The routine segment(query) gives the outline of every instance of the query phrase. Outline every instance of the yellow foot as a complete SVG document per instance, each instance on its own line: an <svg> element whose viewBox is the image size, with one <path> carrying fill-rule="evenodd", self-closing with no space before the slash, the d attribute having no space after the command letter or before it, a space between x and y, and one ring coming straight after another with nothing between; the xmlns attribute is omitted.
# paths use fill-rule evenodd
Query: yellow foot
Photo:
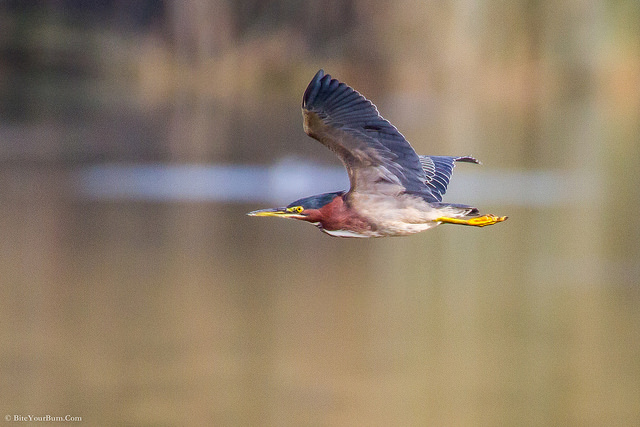
<svg viewBox="0 0 640 427"><path fill-rule="evenodd" d="M489 214L478 217L476 217L469 219L462 219L446 217L439 217L434 221L438 222L456 224L462 225L475 226L481 227L495 224L499 222L505 221L508 217L505 216L499 217Z"/></svg>

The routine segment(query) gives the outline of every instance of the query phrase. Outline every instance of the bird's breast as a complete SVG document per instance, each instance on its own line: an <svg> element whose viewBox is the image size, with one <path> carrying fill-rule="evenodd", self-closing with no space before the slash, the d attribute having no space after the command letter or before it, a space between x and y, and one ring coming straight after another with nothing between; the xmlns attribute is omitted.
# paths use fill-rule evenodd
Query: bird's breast
<svg viewBox="0 0 640 427"><path fill-rule="evenodd" d="M375 194L353 194L349 201L352 210L369 223L377 236L397 236L418 233L439 225L434 221L438 216L438 212L428 203L419 197L407 194L396 195L398 196Z"/></svg>

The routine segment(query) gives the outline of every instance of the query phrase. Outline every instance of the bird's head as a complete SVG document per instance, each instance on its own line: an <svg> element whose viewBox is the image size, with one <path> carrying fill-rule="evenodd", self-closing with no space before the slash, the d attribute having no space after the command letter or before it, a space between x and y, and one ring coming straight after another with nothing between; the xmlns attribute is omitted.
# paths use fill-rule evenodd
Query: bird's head
<svg viewBox="0 0 640 427"><path fill-rule="evenodd" d="M253 216L288 218L302 220L313 223L320 226L327 214L323 208L332 202L338 197L340 197L344 194L344 190L339 192L334 192L321 194L308 197L297 200L285 207L257 210L249 213L246 215Z"/></svg>

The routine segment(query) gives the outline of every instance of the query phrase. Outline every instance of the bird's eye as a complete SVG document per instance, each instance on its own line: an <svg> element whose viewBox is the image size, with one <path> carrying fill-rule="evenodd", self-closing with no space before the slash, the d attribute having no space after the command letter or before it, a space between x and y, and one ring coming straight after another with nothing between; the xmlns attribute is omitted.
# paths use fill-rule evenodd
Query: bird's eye
<svg viewBox="0 0 640 427"><path fill-rule="evenodd" d="M301 213L303 211L303 207L302 206L299 206L295 207L295 209L297 213Z"/></svg>

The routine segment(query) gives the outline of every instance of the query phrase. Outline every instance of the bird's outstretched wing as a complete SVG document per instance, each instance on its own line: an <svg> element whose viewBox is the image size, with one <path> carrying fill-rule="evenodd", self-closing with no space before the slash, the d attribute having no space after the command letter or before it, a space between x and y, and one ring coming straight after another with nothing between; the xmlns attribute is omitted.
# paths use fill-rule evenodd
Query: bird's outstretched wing
<svg viewBox="0 0 640 427"><path fill-rule="evenodd" d="M314 77L304 93L302 107L305 132L335 152L345 165L349 176L351 187L350 192L394 194L405 192L418 194L428 199L433 188L426 186L427 176L420 159L403 135L390 123L380 116L375 105L349 86L334 79L320 70Z"/></svg>
<svg viewBox="0 0 640 427"><path fill-rule="evenodd" d="M431 201L442 202L442 197L445 193L456 162L464 162L480 164L478 160L469 156L458 157L444 156L419 156L421 162L426 176L425 183L429 190L434 200L426 200Z"/></svg>

